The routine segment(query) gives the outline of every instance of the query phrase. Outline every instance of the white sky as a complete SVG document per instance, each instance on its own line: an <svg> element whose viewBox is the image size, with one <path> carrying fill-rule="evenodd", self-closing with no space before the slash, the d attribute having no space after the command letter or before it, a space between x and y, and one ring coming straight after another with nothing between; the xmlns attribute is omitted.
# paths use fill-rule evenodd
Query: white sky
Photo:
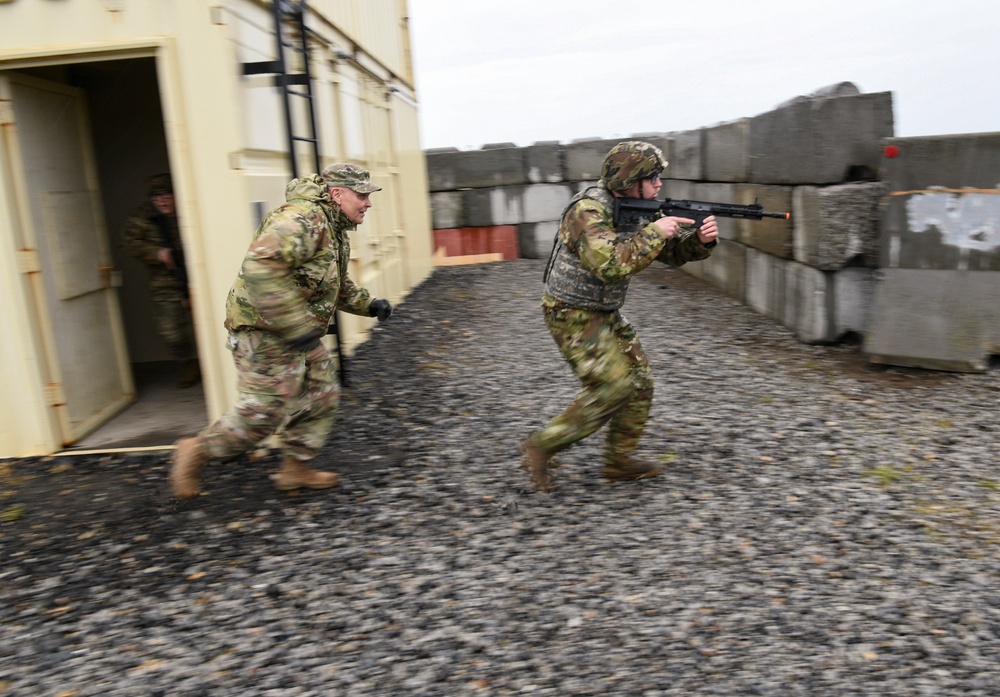
<svg viewBox="0 0 1000 697"><path fill-rule="evenodd" d="M839 82L851 81L864 93L892 91L896 136L1000 132L1000 1L989 0L688 0L408 0L423 148L477 148L488 143L512 142L520 146L538 142L689 130L763 113L790 99Z"/></svg>

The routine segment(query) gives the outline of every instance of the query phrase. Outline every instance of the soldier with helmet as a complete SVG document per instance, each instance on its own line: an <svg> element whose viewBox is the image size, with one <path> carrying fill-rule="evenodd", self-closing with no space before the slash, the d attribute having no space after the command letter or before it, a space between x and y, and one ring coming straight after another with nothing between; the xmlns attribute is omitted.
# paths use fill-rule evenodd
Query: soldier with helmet
<svg viewBox="0 0 1000 697"><path fill-rule="evenodd" d="M692 219L662 216L645 224L615 226L615 197L655 199L662 185L660 177L667 164L660 149L643 141L625 141L613 147L604 160L600 182L578 193L565 209L544 276L545 290L541 303L547 327L583 387L572 405L521 443L525 467L538 490L548 490L551 484L550 463L552 456L609 424L604 459L603 476L615 482L659 475L661 466L634 456L649 415L653 392L653 380L648 361L633 326L620 314L631 278L656 260L674 266L707 258L717 243L718 230L714 216L709 216L697 230Z"/></svg>
<svg viewBox="0 0 1000 697"><path fill-rule="evenodd" d="M392 305L385 299L373 299L367 290L356 285L348 276L350 249L349 231L361 223L372 204L369 195L382 189L371 183L369 171L353 164L333 164L317 174L291 180L285 189L286 202L266 215L259 226L227 299L225 325L237 372L237 400L233 408L195 436L177 441L170 474L173 493L181 499L198 495L200 469L209 458L234 459L277 432L284 455L279 469L271 478L279 490L328 488L338 484L338 474L311 469L307 464L316 457L332 427L340 396L334 362L322 342L337 309L383 321L392 314Z"/></svg>

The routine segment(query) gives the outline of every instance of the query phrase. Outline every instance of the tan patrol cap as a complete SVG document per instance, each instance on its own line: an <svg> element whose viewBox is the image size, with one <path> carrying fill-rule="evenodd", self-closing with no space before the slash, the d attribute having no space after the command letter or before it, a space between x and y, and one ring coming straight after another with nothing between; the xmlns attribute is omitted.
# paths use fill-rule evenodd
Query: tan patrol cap
<svg viewBox="0 0 1000 697"><path fill-rule="evenodd" d="M381 187L371 184L369 171L357 165L348 163L338 163L325 166L321 176L328 186L347 187L360 194L365 194L380 191Z"/></svg>

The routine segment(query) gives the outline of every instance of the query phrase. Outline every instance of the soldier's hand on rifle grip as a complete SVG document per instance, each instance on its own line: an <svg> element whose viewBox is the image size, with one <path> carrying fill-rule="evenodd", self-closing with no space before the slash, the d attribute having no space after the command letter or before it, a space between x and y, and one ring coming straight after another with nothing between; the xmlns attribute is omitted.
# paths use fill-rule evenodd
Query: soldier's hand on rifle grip
<svg viewBox="0 0 1000 697"><path fill-rule="evenodd" d="M173 258L172 250L166 247L162 247L157 250L157 257L158 261L166 266L170 270L174 270L176 267Z"/></svg>
<svg viewBox="0 0 1000 697"><path fill-rule="evenodd" d="M707 245L715 241L718 237L718 229L715 216L709 216L704 221L698 231L698 237L702 244Z"/></svg>
<svg viewBox="0 0 1000 697"><path fill-rule="evenodd" d="M663 234L666 239L671 239L679 232L681 227L685 225L693 225L696 221L692 219L670 216L666 216L653 221L653 224L657 226Z"/></svg>

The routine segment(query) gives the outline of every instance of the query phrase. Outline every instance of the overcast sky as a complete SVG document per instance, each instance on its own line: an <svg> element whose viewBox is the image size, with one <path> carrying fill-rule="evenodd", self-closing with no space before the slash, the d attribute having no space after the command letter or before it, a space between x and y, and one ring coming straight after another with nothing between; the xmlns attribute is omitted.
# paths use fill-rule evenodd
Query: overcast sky
<svg viewBox="0 0 1000 697"><path fill-rule="evenodd" d="M522 146L537 142L689 130L763 113L792 98L847 80L866 93L892 91L896 136L1000 132L1000 2L993 0L854 0L692 0L409 0L411 35L420 113L422 148L477 148L488 143L512 142Z"/></svg>

